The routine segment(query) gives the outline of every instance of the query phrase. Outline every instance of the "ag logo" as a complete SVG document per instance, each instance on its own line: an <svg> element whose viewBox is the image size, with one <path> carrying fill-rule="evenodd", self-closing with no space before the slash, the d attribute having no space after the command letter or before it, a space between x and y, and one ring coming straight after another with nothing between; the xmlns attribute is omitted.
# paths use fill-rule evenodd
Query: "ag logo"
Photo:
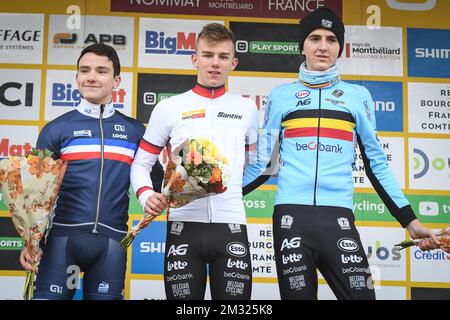
<svg viewBox="0 0 450 320"><path fill-rule="evenodd" d="M242 257L246 255L247 251L246 247L241 243L235 242L231 242L233 243L229 243L226 248L227 252L232 255L238 257Z"/></svg>
<svg viewBox="0 0 450 320"><path fill-rule="evenodd" d="M279 251L283 251L285 248L290 249L295 248L299 248L300 246L301 237L295 237L291 239L284 239L281 246L281 250Z"/></svg>
<svg viewBox="0 0 450 320"><path fill-rule="evenodd" d="M357 242L352 239L348 238L342 238L338 240L337 244L338 248L345 252L354 252L358 250L359 248L359 244L358 246Z"/></svg>
<svg viewBox="0 0 450 320"><path fill-rule="evenodd" d="M178 256L185 255L187 251L188 247L188 244L182 244L176 247L175 245L170 246L169 250L167 254L167 257L170 257L170 255Z"/></svg>

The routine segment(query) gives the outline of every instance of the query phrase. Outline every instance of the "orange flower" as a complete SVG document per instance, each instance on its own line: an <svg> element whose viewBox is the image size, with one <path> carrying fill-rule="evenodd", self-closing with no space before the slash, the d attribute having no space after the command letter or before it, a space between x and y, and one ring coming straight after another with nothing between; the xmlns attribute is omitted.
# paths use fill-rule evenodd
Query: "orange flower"
<svg viewBox="0 0 450 320"><path fill-rule="evenodd" d="M26 162L30 165L29 172L32 175L36 175L37 178L41 178L44 173L47 173L51 171L52 167L48 162L50 161L50 158L48 158L40 159L40 158L35 156L31 158Z"/></svg>
<svg viewBox="0 0 450 320"><path fill-rule="evenodd" d="M17 198L17 194L22 194L23 192L23 188L21 178L20 171L12 171L8 173L8 179L7 177L8 183L8 188L10 192L11 196L11 198L15 200Z"/></svg>
<svg viewBox="0 0 450 320"><path fill-rule="evenodd" d="M4 169L0 169L0 188L2 185L2 183L6 181L6 171Z"/></svg>
<svg viewBox="0 0 450 320"><path fill-rule="evenodd" d="M218 167L214 167L212 173L212 175L209 181L211 183L215 183L219 181L221 181L221 171Z"/></svg>

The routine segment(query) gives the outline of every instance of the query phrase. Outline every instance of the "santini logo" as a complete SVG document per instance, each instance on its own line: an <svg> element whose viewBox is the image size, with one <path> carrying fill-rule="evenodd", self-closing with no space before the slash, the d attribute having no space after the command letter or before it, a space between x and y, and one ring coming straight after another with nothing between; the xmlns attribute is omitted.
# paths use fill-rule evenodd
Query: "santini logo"
<svg viewBox="0 0 450 320"><path fill-rule="evenodd" d="M242 119L242 115L234 114L230 114L222 112L219 112L217 116L218 117L232 119Z"/></svg>

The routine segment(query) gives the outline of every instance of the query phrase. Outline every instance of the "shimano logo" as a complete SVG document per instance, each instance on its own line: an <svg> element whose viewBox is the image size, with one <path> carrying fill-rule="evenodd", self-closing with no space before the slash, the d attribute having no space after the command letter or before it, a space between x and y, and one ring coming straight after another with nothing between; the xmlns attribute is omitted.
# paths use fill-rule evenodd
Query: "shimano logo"
<svg viewBox="0 0 450 320"><path fill-rule="evenodd" d="M229 243L226 248L227 252L232 255L238 257L242 257L246 255L247 254L247 250L245 246L241 243L233 242L234 243Z"/></svg>
<svg viewBox="0 0 450 320"><path fill-rule="evenodd" d="M222 112L219 112L217 116L217 117L231 119L240 119L238 120L242 119L242 115L234 114L235 113L231 114L226 113Z"/></svg>
<svg viewBox="0 0 450 320"><path fill-rule="evenodd" d="M423 58L442 59L449 59L449 55L450 49L440 48L417 48L416 47L415 52L417 58Z"/></svg>
<svg viewBox="0 0 450 320"><path fill-rule="evenodd" d="M357 242L352 239L348 238L342 238L338 240L337 245L340 250L347 252L354 252L358 250L359 248L359 244L358 246Z"/></svg>

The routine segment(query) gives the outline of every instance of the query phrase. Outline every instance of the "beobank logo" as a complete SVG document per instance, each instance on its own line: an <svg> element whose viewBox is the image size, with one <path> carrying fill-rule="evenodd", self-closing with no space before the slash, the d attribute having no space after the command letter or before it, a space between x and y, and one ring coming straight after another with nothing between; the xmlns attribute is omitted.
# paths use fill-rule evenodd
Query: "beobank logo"
<svg viewBox="0 0 450 320"><path fill-rule="evenodd" d="M145 32L145 53L150 54L182 55L190 55L194 53L195 49L197 34L193 32L186 33L181 31L174 34L170 34L162 31L157 31L151 30Z"/></svg>
<svg viewBox="0 0 450 320"><path fill-rule="evenodd" d="M297 151L308 151L306 150L314 151L318 149L321 152L328 152L342 154L342 146L339 144L334 145L324 144L320 142L318 143L311 141L312 142L300 144L296 142L296 147Z"/></svg>
<svg viewBox="0 0 450 320"><path fill-rule="evenodd" d="M55 107L77 107L81 100L81 95L79 90L69 83L52 83L51 100L51 105ZM126 94L126 90L122 88L113 90L112 96L112 100L114 108L119 109L124 108L124 101Z"/></svg>

